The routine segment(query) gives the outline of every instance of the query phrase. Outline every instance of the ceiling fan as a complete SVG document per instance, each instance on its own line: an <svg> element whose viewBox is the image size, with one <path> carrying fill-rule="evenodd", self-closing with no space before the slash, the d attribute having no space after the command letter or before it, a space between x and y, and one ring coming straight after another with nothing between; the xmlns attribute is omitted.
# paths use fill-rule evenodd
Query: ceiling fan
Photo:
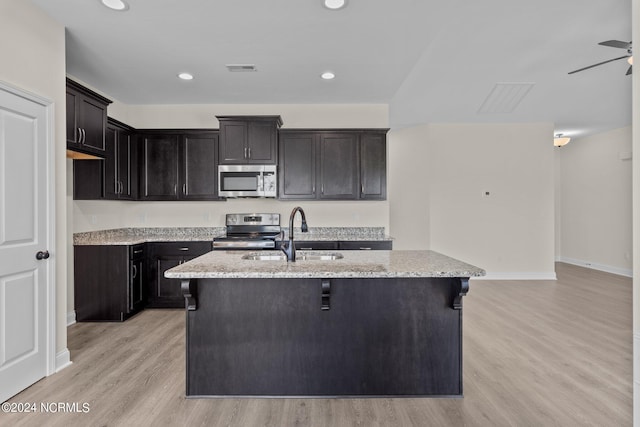
<svg viewBox="0 0 640 427"><path fill-rule="evenodd" d="M632 42L627 42L616 40L610 40L597 43L600 45L617 48L623 49L627 49L627 55L622 56L598 63L579 69L570 72L567 74L572 74L592 68L601 65L618 60L626 58L630 65L626 73L626 75L632 74L632 66L633 62L632 49Z"/></svg>

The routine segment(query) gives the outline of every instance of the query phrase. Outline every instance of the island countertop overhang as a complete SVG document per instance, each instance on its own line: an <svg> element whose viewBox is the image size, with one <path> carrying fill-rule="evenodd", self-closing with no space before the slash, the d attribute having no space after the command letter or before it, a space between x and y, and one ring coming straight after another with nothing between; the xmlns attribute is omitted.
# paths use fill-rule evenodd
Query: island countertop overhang
<svg viewBox="0 0 640 427"><path fill-rule="evenodd" d="M302 260L294 262L280 261L248 260L242 258L246 251L213 251L166 271L165 277L173 279L226 278L388 278L455 277L477 277L485 275L485 270L431 250L395 250L381 251L340 251L344 258L335 260ZM298 251L299 255L305 251Z"/></svg>

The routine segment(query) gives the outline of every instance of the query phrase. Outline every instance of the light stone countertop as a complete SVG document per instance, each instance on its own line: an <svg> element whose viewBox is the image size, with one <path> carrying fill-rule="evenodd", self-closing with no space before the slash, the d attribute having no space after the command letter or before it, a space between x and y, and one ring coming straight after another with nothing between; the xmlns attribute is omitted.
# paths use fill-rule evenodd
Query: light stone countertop
<svg viewBox="0 0 640 427"><path fill-rule="evenodd" d="M400 250L384 251L380 250L366 251L340 251L344 258L330 261L308 260L298 260L294 263L283 260L246 260L241 258L250 251L213 251L166 271L164 277L180 279L203 278L371 278L472 277L485 276L485 271L479 268L433 251ZM281 251L260 251L259 254L281 254ZM299 257L309 251L297 251ZM322 251L312 251L313 255L323 253Z"/></svg>
<svg viewBox="0 0 640 427"><path fill-rule="evenodd" d="M155 228L126 228L103 230L88 232L74 233L74 245L131 245L149 242L195 241L212 241L214 237L225 235L225 227L157 227Z"/></svg>
<svg viewBox="0 0 640 427"><path fill-rule="evenodd" d="M197 241L212 241L214 237L223 237L226 233L226 227L157 227L155 228L125 228L76 233L74 235L74 245L131 245L149 242ZM391 241L392 238L384 234L384 227L310 227L308 233L302 233L299 228L294 230L295 241ZM289 227L284 227L285 234Z"/></svg>

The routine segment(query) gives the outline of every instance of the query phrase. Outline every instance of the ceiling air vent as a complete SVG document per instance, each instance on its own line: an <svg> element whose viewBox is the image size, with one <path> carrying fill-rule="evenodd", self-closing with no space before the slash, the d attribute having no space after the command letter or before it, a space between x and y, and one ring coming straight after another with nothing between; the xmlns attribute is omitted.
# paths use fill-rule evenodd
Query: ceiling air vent
<svg viewBox="0 0 640 427"><path fill-rule="evenodd" d="M497 83L485 100L478 111L478 113L511 113L528 93L534 85L535 83L529 82L515 83Z"/></svg>
<svg viewBox="0 0 640 427"><path fill-rule="evenodd" d="M253 72L257 71L256 66L253 64L226 64L227 69L231 72Z"/></svg>

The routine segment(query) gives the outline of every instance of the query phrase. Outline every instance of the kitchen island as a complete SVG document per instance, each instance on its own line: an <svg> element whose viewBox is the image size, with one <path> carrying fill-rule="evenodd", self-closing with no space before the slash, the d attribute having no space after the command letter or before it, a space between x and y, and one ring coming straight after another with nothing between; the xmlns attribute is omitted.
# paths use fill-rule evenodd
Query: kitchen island
<svg viewBox="0 0 640 427"><path fill-rule="evenodd" d="M166 277L181 280L187 310L186 375L186 393L188 397L226 396L462 396L462 297L468 292L469 278L485 275L482 269L432 251L344 251L340 253L298 252L298 262L287 262L279 252L214 251L167 271Z"/></svg>

